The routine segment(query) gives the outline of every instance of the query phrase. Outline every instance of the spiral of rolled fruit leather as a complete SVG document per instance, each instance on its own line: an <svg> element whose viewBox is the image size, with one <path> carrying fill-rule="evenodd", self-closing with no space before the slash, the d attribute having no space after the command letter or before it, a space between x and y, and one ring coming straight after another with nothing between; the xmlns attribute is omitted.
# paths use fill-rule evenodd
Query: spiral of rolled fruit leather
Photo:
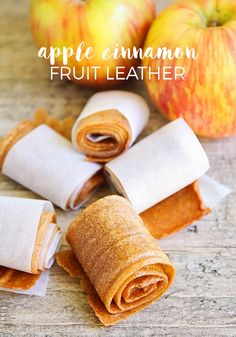
<svg viewBox="0 0 236 337"><path fill-rule="evenodd" d="M77 217L69 227L66 236L67 240L73 250L57 253L57 263L73 276L81 278L83 287L88 294L88 301L95 313L103 324L108 326L116 323L141 310L155 301L164 294L173 282L175 270L168 258L157 246L155 241L145 227L142 220L137 214L126 199L119 196L108 196L92 204Z"/></svg>
<svg viewBox="0 0 236 337"><path fill-rule="evenodd" d="M108 162L127 150L134 142L140 134L146 125L150 114L149 107L142 97L132 92L115 90L96 93L90 98L81 112L72 129L72 143L77 150L85 155L90 161L104 163Z"/></svg>
<svg viewBox="0 0 236 337"><path fill-rule="evenodd" d="M130 145L132 134L128 120L117 110L108 110L97 112L82 119L78 125L78 127L75 132L75 141L80 152L85 153L89 161L104 162L109 161L116 157L127 149Z"/></svg>

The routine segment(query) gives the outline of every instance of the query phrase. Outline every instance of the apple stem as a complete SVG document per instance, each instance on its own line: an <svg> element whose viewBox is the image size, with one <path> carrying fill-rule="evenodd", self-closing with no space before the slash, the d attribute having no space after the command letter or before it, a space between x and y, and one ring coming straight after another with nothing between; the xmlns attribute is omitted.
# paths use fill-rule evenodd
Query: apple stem
<svg viewBox="0 0 236 337"><path fill-rule="evenodd" d="M216 27L220 25L218 23L217 20L213 20L215 19L211 20L208 24L208 27Z"/></svg>

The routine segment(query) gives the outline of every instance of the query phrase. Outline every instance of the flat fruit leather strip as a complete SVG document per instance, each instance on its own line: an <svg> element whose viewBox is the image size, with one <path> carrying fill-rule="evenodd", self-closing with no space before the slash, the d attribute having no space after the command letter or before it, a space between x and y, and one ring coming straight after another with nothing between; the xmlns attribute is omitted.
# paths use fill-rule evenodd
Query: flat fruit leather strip
<svg viewBox="0 0 236 337"><path fill-rule="evenodd" d="M31 274L11 269L3 267L0 266L0 287L3 288L19 290L27 290L33 287L37 281L40 277L41 274Z"/></svg>
<svg viewBox="0 0 236 337"><path fill-rule="evenodd" d="M71 116L69 116L63 119L59 119L53 115L49 115L49 114L46 109L41 108L36 109L36 110L33 115L32 122L34 124L34 128L42 124L45 124L66 138L70 140L71 138L71 133L74 122L74 118Z"/></svg>
<svg viewBox="0 0 236 337"><path fill-rule="evenodd" d="M208 214L211 212L211 208L206 208L203 203L198 186L198 180L192 184L184 188L178 192L154 206L140 214L140 215L143 220L145 225L150 232L154 238L159 239L176 232L188 225Z"/></svg>
<svg viewBox="0 0 236 337"><path fill-rule="evenodd" d="M49 212L47 213L43 213L41 217L36 239L35 246L32 258L32 274L0 266L0 287L5 288L19 290L27 290L33 287L42 274L38 272L37 264L41 247L49 225L51 222L56 220L54 212Z"/></svg>
<svg viewBox="0 0 236 337"><path fill-rule="evenodd" d="M92 161L101 162L101 163L109 161L116 157L123 152L128 148L131 142L132 134L129 123L125 116L121 114L118 110L107 110L94 113L86 117L81 120L76 131L76 138L78 149L87 156L88 160ZM90 135L106 136L108 137L97 142L92 141L87 137Z"/></svg>
<svg viewBox="0 0 236 337"><path fill-rule="evenodd" d="M143 224L143 222L127 200L119 196L108 196L92 204L75 219L69 227L67 232L66 237L73 251L62 252L57 254L57 263L73 276L81 279L82 286L88 295L88 301L97 316L104 325L110 326L141 310L155 301L165 293L172 283L176 271L168 258L157 246L155 241Z"/></svg>

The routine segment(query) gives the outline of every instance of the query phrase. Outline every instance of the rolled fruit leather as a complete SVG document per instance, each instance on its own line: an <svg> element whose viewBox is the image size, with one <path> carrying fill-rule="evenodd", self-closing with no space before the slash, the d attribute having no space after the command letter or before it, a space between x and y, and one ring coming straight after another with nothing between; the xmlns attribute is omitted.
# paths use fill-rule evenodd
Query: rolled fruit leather
<svg viewBox="0 0 236 337"><path fill-rule="evenodd" d="M40 125L35 127L31 121L26 121L21 123L7 134L0 142L0 163L2 167L2 173L12 179L60 207L65 210L74 210L79 208L90 196L95 189L103 182L103 178L100 165L95 163L88 162L85 157L74 150L72 144L65 138L46 125Z"/></svg>
<svg viewBox="0 0 236 337"><path fill-rule="evenodd" d="M105 173L108 180L115 189L129 200L137 211L141 216L145 224L153 236L158 239L175 232L187 225L207 214L211 211L207 204L205 207L205 198L206 190L213 191L218 183L206 178L201 179L209 167L208 157L194 133L184 120L180 118L168 124L142 140L124 154L105 165ZM201 193L203 184L205 194ZM228 190L223 192L228 195Z"/></svg>
<svg viewBox="0 0 236 337"><path fill-rule="evenodd" d="M125 198L118 196L108 196L95 202L78 215L69 227L66 236L67 240L71 247L72 251L65 251L57 254L57 263L73 276L81 279L82 286L88 295L88 302L101 322L107 326L113 325L144 308L154 302L164 294L172 284L175 273L174 267L165 254L157 245L153 238L145 227L142 220L135 211L131 205Z"/></svg>
<svg viewBox="0 0 236 337"><path fill-rule="evenodd" d="M121 154L131 146L145 127L148 121L150 113L148 105L142 97L134 93L126 91L106 91L97 93L90 98L74 125L72 132L72 142L75 148L80 152L86 155L90 161L99 162L107 162Z"/></svg>
<svg viewBox="0 0 236 337"><path fill-rule="evenodd" d="M56 219L56 215L52 204L47 201L28 199L0 196L0 290L6 290L25 291L31 289L39 280L43 272L51 267L55 259L55 252L57 251L61 235L60 228L57 224Z"/></svg>

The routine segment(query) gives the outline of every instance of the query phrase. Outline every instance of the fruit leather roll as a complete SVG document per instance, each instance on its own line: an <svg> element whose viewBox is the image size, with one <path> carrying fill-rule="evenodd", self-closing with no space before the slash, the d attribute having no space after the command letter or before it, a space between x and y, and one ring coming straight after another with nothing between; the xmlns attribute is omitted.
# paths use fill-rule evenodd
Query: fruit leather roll
<svg viewBox="0 0 236 337"><path fill-rule="evenodd" d="M205 207L205 195L209 198L209 193L212 192L216 199L222 197L228 193L228 189L208 178L197 180L209 169L209 164L207 156L196 136L183 119L179 119L166 125L141 141L124 154L109 163L105 167L105 172L109 181L116 189L119 193L129 199L136 210L140 214L149 230L156 239L172 233L200 218L210 212L210 205L214 204L217 200L209 200L209 204ZM203 187L204 195L200 192Z"/></svg>
<svg viewBox="0 0 236 337"><path fill-rule="evenodd" d="M155 301L165 293L172 283L176 271L168 258L157 246L155 241L145 227L142 220L125 198L118 196L109 196L95 202L82 212L72 223L69 227L66 236L67 240L74 252L68 251L57 253L57 263L73 276L81 279L84 288L88 294L88 302L102 323L107 326L114 324L141 310Z"/></svg>
<svg viewBox="0 0 236 337"><path fill-rule="evenodd" d="M87 156L90 161L101 162L107 162L121 154L132 145L147 123L149 116L149 109L144 99L138 95L127 91L108 91L98 93L91 97L83 109L72 130L72 143L76 149Z"/></svg>
<svg viewBox="0 0 236 337"><path fill-rule="evenodd" d="M0 161L2 164L2 173L38 194L51 201L58 206L65 210L79 208L88 198L92 192L103 180L100 164L87 162L86 157L74 150L72 144L65 138L44 124L34 128L30 122L24 122L20 124L5 137L3 139L0 144Z"/></svg>
<svg viewBox="0 0 236 337"><path fill-rule="evenodd" d="M51 203L47 201L0 196L0 290L25 291L31 289L40 279L42 272L51 267L54 261L54 256L60 241L60 229L56 222L56 217L54 209Z"/></svg>

